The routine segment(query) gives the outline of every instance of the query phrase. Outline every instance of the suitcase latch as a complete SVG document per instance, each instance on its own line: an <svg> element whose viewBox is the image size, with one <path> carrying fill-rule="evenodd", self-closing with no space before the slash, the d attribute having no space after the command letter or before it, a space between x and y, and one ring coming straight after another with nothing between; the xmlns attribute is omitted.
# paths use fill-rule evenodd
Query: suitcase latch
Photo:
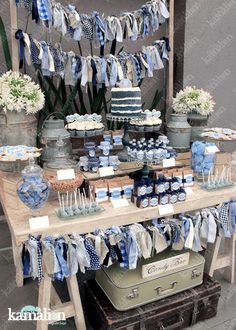
<svg viewBox="0 0 236 330"><path fill-rule="evenodd" d="M132 292L129 294L127 296L128 299L133 299L138 297L139 295L138 288L132 289Z"/></svg>
<svg viewBox="0 0 236 330"><path fill-rule="evenodd" d="M202 272L197 269L194 269L192 272L191 279L197 278L197 277L201 276L202 273L200 273Z"/></svg>

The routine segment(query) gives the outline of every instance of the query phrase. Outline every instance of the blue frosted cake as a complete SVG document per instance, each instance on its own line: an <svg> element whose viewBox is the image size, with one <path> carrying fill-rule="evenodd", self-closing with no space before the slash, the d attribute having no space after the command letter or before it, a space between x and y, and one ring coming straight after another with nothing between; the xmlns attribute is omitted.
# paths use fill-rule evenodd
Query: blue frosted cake
<svg viewBox="0 0 236 330"><path fill-rule="evenodd" d="M141 115L142 110L141 91L139 87L121 88L117 88L115 87L111 89L111 112L112 116L123 117L136 117L140 115Z"/></svg>

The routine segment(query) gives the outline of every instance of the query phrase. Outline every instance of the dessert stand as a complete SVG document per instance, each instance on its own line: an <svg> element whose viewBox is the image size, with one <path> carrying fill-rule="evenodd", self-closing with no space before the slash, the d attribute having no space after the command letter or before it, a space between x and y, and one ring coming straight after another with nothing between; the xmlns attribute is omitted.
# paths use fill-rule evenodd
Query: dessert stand
<svg viewBox="0 0 236 330"><path fill-rule="evenodd" d="M130 129L129 128L129 122L133 119L137 120L141 120L144 118L141 114L137 117L120 116L116 116L111 114L107 114L106 119L109 121L113 122L117 122L124 123L124 134L122 140L123 145L123 149L122 151L118 153L119 160L122 162L129 162L130 160L127 152L127 148L130 140L129 133Z"/></svg>

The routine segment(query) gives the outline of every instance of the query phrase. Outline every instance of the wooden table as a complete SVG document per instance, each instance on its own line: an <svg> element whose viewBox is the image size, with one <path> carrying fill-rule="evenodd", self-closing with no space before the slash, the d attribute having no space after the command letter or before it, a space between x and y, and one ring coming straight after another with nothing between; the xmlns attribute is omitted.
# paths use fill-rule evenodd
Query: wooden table
<svg viewBox="0 0 236 330"><path fill-rule="evenodd" d="M21 259L21 244L27 239L29 234L39 234L41 235L50 234L54 235L59 234L67 234L75 232L80 234L92 232L96 228L108 228L114 224L118 226L131 224L137 222L143 222L159 216L158 207L140 209L130 203L129 206L118 209L114 209L110 203L103 204L105 209L102 213L76 219L72 220L60 220L55 213L58 206L58 201L51 198L42 211L42 215L49 215L50 227L37 230L30 230L28 220L30 217L30 212L19 200L16 194L16 184L19 178L11 174L0 172L0 178L1 182L0 189L0 198L9 227L11 232L14 261L16 269L16 281L18 286L23 286L23 279ZM173 205L174 210L173 214L188 212L199 209L216 205L236 197L236 186L211 192L206 191L201 189L196 185L193 189L193 194L187 195L187 200ZM81 321L81 312L79 318L75 310L82 312L79 293L75 277L67 281L73 304L73 309L70 305L67 315L76 315L78 328ZM51 280L47 276L40 286L40 304L45 307L50 304L50 294L47 294L45 299L45 292L49 292ZM79 329L85 329L83 319ZM41 325L37 329L48 329ZM172 214L166 214L166 216L171 216Z"/></svg>

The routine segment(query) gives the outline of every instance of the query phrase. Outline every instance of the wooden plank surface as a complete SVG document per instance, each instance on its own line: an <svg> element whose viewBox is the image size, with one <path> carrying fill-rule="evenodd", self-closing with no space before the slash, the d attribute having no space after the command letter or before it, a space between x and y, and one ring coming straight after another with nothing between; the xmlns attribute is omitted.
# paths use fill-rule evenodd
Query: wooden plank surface
<svg viewBox="0 0 236 330"><path fill-rule="evenodd" d="M169 36L169 42L171 50L169 54L168 76L168 107L169 109L172 105L173 96L174 92L174 0L170 0L169 3L169 11L170 15L168 28L169 28L168 34Z"/></svg>
<svg viewBox="0 0 236 330"><path fill-rule="evenodd" d="M3 190L1 184L0 196L9 226L17 244L27 239L29 233L36 234L63 234L75 232L82 234L90 232L97 228L108 228L114 224L119 226L131 224L135 222L141 222L149 220L158 216L158 207L142 209L137 208L133 203L126 207L114 209L110 203L103 204L105 211L101 213L79 218L72 220L62 220L57 217L56 210L58 207L58 200L50 200L42 210L41 215L48 215L49 217L50 227L38 230L30 230L28 220L31 216L30 212L22 203L20 210L19 207L9 202L7 198L7 192ZM173 205L174 210L174 214L200 209L206 207L213 206L236 197L236 186L211 192L203 190L197 186L192 188L194 193L187 196L187 200Z"/></svg>
<svg viewBox="0 0 236 330"><path fill-rule="evenodd" d="M10 32L11 48L12 54L11 52L12 58L12 70L15 71L19 71L19 64L18 45L18 40L16 40L15 35L16 32L18 28L17 15L17 9L16 5L15 0L9 0L10 10L10 22L11 20L10 28Z"/></svg>

